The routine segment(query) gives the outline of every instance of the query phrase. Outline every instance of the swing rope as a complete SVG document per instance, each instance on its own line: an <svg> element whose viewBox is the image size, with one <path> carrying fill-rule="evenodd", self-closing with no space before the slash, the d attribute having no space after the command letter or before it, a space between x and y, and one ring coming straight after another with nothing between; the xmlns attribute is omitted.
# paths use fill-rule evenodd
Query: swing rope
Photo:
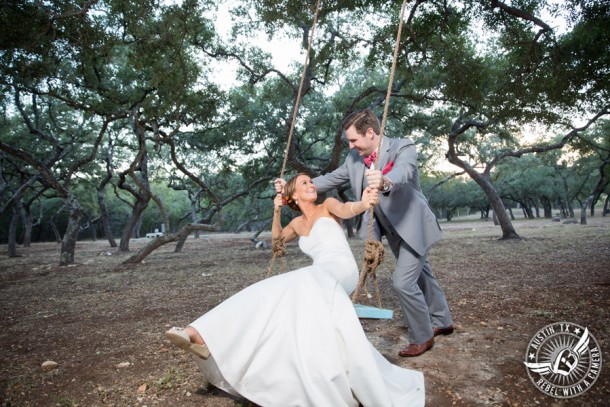
<svg viewBox="0 0 610 407"><path fill-rule="evenodd" d="M383 262L384 254L383 244L379 241L373 240L373 216L374 206L369 209L369 238L365 243L364 259L357 286L352 296L352 303L356 301L362 289L365 297L368 298L368 291L366 288L366 280L369 275L372 277L377 305L382 309L381 299L376 272L377 267ZM378 169L378 162L380 158L383 137L383 133L385 128L396 64L399 47L406 4L407 0L403 0L394 50L393 58L386 96L380 131L379 143L377 149L377 153L374 164L374 168Z"/></svg>
<svg viewBox="0 0 610 407"><path fill-rule="evenodd" d="M300 105L300 101L311 50L311 46L313 41L315 29L317 23L321 0L317 0L317 2L314 14L314 19L311 27L303 69L293 111L292 119L288 137L287 144L285 149L283 163L281 168L280 177L283 179L295 125L298 109ZM272 257L266 276L267 277L271 276L276 258L282 258L281 273L285 272L286 268L285 253L286 255L285 239L280 235L272 238Z"/></svg>

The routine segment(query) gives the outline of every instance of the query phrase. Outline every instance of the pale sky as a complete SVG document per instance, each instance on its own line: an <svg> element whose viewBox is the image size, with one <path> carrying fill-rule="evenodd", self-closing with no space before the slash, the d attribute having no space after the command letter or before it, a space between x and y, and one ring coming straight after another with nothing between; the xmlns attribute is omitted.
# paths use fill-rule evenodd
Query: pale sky
<svg viewBox="0 0 610 407"><path fill-rule="evenodd" d="M272 55L274 67L282 72L287 73L290 65L296 62L303 65L305 55L300 44L300 39L276 38L269 40L265 34L262 33L255 37L248 40ZM235 83L235 73L238 67L236 62L225 62L216 71L214 76L215 81L224 89L226 89ZM229 11L232 2L228 0L226 7L219 7L215 24L216 31L222 38L228 38L230 32L232 27L232 19Z"/></svg>

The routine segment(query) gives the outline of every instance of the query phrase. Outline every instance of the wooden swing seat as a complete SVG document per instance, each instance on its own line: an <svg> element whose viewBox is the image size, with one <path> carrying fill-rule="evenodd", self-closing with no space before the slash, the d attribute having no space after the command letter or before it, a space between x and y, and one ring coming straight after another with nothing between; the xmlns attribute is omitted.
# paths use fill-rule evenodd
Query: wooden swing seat
<svg viewBox="0 0 610 407"><path fill-rule="evenodd" d="M357 314L359 318L366 319L393 319L393 310L379 308L372 306L360 304L354 304L355 309Z"/></svg>

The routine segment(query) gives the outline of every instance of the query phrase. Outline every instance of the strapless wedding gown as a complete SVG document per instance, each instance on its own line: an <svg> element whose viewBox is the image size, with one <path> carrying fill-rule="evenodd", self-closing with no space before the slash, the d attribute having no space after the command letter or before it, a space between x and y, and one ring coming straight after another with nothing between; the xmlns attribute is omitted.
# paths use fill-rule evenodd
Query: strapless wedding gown
<svg viewBox="0 0 610 407"><path fill-rule="evenodd" d="M229 393L243 397L261 406L287 406L338 407L342 406L389 407L423 406L425 400L424 379L420 372L401 368L388 362L368 341L348 295L355 289L358 277L358 268L342 228L333 218L323 217L316 221L308 237L299 238L300 249L313 259L313 265L263 280L242 290L190 324L199 332L208 346L212 356L207 361L197 357L197 364L211 383Z"/></svg>

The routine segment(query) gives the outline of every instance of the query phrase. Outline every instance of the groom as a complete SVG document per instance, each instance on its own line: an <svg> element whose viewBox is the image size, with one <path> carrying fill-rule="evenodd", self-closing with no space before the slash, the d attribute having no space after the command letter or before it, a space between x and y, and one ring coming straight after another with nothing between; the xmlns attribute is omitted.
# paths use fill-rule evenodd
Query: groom
<svg viewBox="0 0 610 407"><path fill-rule="evenodd" d="M435 335L450 335L454 330L450 313L444 293L432 273L427 254L428 250L442 235L436 219L420 189L416 147L411 139L392 139L383 137L378 168L370 168L370 163L375 161L374 155L379 144L380 122L372 110L366 109L351 114L343 120L342 126L351 150L343 165L331 173L314 178L313 182L320 193L326 192L349 181L355 197L360 197L366 185L380 189L379 203L374 209L373 230L374 238L378 240L385 236L397 260L396 268L393 277L393 287L399 299L408 330L409 344L398 353L401 357L414 357L423 354L433 346ZM358 231L361 238L369 239L369 211L365 213Z"/></svg>

